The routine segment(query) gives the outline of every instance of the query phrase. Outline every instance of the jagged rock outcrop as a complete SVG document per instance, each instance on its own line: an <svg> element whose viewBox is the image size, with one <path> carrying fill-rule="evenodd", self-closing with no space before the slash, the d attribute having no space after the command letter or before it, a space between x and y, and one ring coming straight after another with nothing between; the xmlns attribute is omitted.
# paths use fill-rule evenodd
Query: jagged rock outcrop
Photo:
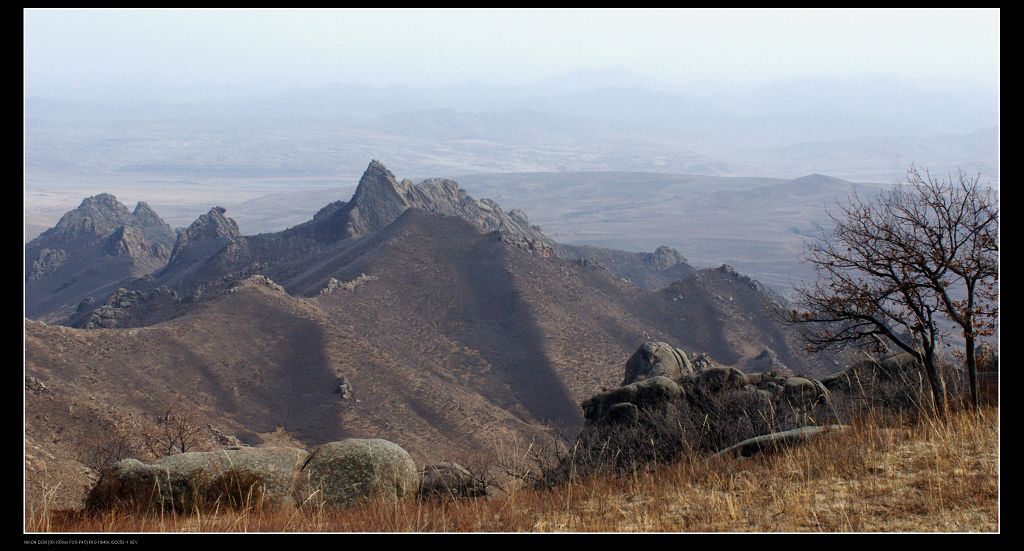
<svg viewBox="0 0 1024 551"><path fill-rule="evenodd" d="M31 271L28 276L29 281L39 280L60 269L60 268L68 258L67 254L64 250L44 248L39 251L39 257L33 261Z"/></svg>
<svg viewBox="0 0 1024 551"><path fill-rule="evenodd" d="M324 288L319 293L319 295L327 295L339 289L351 291L359 286L377 279L375 276L369 276L365 274L359 274L361 275L352 280L343 282L333 277L329 278Z"/></svg>
<svg viewBox="0 0 1024 551"><path fill-rule="evenodd" d="M344 237L353 238L380 230L393 222L407 209L415 205L416 198L411 181L405 180L398 182L393 174L379 161L373 160L364 172L353 196L347 205L347 219L344 229Z"/></svg>
<svg viewBox="0 0 1024 551"><path fill-rule="evenodd" d="M226 209L220 207L214 207L207 213L199 217L187 228L179 234L172 250L168 264L171 268L189 264L207 258L222 249L229 243L240 236L238 227L234 220L225 216Z"/></svg>
<svg viewBox="0 0 1024 551"><path fill-rule="evenodd" d="M342 377L338 385L337 391L341 396L342 400L349 400L354 397L353 388L350 382L347 377Z"/></svg>
<svg viewBox="0 0 1024 551"><path fill-rule="evenodd" d="M474 478L470 472L459 464L446 462L427 466L421 473L421 486L418 494L420 499L469 498L483 497L487 496L487 486L484 481Z"/></svg>
<svg viewBox="0 0 1024 551"><path fill-rule="evenodd" d="M130 225L120 226L107 240L107 253L113 256L126 256L132 258L144 258L148 257L165 262L169 259L170 252L160 241L152 242L146 238L144 230L138 226Z"/></svg>
<svg viewBox="0 0 1024 551"><path fill-rule="evenodd" d="M783 308L788 306L788 301L777 292L756 280L738 272L731 266L727 264L723 264L716 270L723 274L737 279L745 284L750 288L767 297L773 302Z"/></svg>
<svg viewBox="0 0 1024 551"><path fill-rule="evenodd" d="M173 231L169 225L145 202L139 201L132 214L142 227L163 233L173 235Z"/></svg>
<svg viewBox="0 0 1024 551"><path fill-rule="evenodd" d="M147 317L158 311L172 308L181 302L176 292L163 286L147 291L130 291L124 288L119 288L106 298L104 304L89 311L87 303L80 304L77 313L71 316L64 324L71 326L89 329L127 327L140 325ZM135 319L140 315L144 316L142 320Z"/></svg>
<svg viewBox="0 0 1024 551"><path fill-rule="evenodd" d="M517 209L505 212L498 203L490 199L475 199L458 186L455 181L443 179L430 179L422 182L415 187L417 199L415 206L426 211L460 217L487 231L498 231L505 235L520 239L531 250L544 254L550 254L552 243L541 231L539 227L530 224L525 212Z"/></svg>
<svg viewBox="0 0 1024 551"><path fill-rule="evenodd" d="M634 286L649 290L659 290L692 273L694 269L678 251L665 245L659 246L652 252L630 252L591 246L555 243L552 251L558 257L603 267L618 277L627 280Z"/></svg>
<svg viewBox="0 0 1024 551"><path fill-rule="evenodd" d="M132 213L110 193L85 198L77 208L66 213L55 226L26 244L26 311L30 315L62 309L63 316L69 314L70 306L89 298L96 299L106 296L117 286L159 270L168 262L170 246L174 243L174 232L148 206L141 202Z"/></svg>
<svg viewBox="0 0 1024 551"><path fill-rule="evenodd" d="M667 270L681 264L688 264L687 259L680 254L676 249L661 245L655 249L652 253L640 253L642 261L649 267L655 270Z"/></svg>
<svg viewBox="0 0 1024 551"><path fill-rule="evenodd" d="M303 467L297 491L302 503L315 507L319 505L345 507L364 501L378 499L397 500L416 495L419 490L420 480L416 466L409 454L398 445L383 439L352 439L328 443L316 449Z"/></svg>
<svg viewBox="0 0 1024 551"><path fill-rule="evenodd" d="M516 209L505 213L496 202L489 199L474 199L453 181L444 179L428 179L414 186L410 180L398 181L392 172L377 160L373 160L366 169L350 201L332 203L316 214L309 228L322 239L355 238L382 230L400 217L405 210L411 208L463 218L485 231L499 231L509 243L543 256L550 255L553 244L537 227L530 224L525 213Z"/></svg>
<svg viewBox="0 0 1024 551"><path fill-rule="evenodd" d="M50 390L44 383L37 378L32 376L25 376L25 390L33 392L40 393L49 392Z"/></svg>
<svg viewBox="0 0 1024 551"><path fill-rule="evenodd" d="M286 293L284 288L268 277L261 274L257 274L235 282L227 291L230 294L236 293L247 287L265 288L280 293Z"/></svg>

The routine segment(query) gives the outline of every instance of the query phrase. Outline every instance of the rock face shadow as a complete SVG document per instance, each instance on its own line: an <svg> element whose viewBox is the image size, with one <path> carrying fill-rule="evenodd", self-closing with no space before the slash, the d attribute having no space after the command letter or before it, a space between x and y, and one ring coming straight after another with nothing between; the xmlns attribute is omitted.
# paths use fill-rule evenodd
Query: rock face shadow
<svg viewBox="0 0 1024 551"><path fill-rule="evenodd" d="M529 304L519 293L513 277L505 265L507 251L500 245L486 238L468 252L475 260L468 263L462 286L470 291L462 300L465 311L471 315L454 337L479 351L485 360L494 366L510 386L516 400L537 420L555 425L558 429L575 431L582 426L582 414L544 349L545 337L530 310Z"/></svg>

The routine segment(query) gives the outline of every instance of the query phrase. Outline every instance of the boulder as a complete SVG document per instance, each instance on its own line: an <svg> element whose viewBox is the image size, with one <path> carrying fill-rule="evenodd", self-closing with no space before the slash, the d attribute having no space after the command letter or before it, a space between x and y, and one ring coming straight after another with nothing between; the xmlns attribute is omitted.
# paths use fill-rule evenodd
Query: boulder
<svg viewBox="0 0 1024 551"><path fill-rule="evenodd" d="M152 464L145 464L135 459L121 460L105 471L87 498L87 508L95 510L120 506L132 509L192 511L195 506L219 505L229 507L239 507L260 502L270 505L295 505L293 500L295 476L309 456L304 450L293 448L244 448L206 452L190 452L163 457Z"/></svg>
<svg viewBox="0 0 1024 551"><path fill-rule="evenodd" d="M737 389L741 389L748 385L747 376L738 369L730 367L714 367L703 370L697 374L696 383L713 392L719 392L724 390Z"/></svg>
<svg viewBox="0 0 1024 551"><path fill-rule="evenodd" d="M740 458L741 457L749 457L758 453L770 454L803 443L827 433L847 429L846 425L829 425L827 426L808 426L760 436L748 439L718 452L716 456Z"/></svg>
<svg viewBox="0 0 1024 551"><path fill-rule="evenodd" d="M646 342L640 346L627 362L625 369L625 376L622 384L626 385L655 376L664 376L677 381L683 375L693 373L694 369L685 351L675 348L665 342Z"/></svg>
<svg viewBox="0 0 1024 551"><path fill-rule="evenodd" d="M457 463L441 463L427 466L421 474L421 484L418 496L422 499L461 498L468 498L483 497L487 495L487 488L484 482L474 478L470 472Z"/></svg>
<svg viewBox="0 0 1024 551"><path fill-rule="evenodd" d="M819 381L803 377L796 376L786 378L782 386L782 396L785 401L791 405L804 409L808 408L818 403L827 402L829 398L829 393L826 387Z"/></svg>
<svg viewBox="0 0 1024 551"><path fill-rule="evenodd" d="M646 379L595 395L581 404L587 421L591 422L607 418L612 407L618 404L628 403L640 408L652 409L669 404L673 400L682 396L683 392L679 385L664 375Z"/></svg>
<svg viewBox="0 0 1024 551"><path fill-rule="evenodd" d="M315 450L303 468L297 490L296 500L305 504L345 507L376 499L397 500L416 495L420 486L419 473L410 455L398 445L384 439L348 439L325 444Z"/></svg>
<svg viewBox="0 0 1024 551"><path fill-rule="evenodd" d="M610 421L618 423L635 423L639 421L640 417L640 412L638 407L634 403L625 402L614 404L608 408L607 416Z"/></svg>

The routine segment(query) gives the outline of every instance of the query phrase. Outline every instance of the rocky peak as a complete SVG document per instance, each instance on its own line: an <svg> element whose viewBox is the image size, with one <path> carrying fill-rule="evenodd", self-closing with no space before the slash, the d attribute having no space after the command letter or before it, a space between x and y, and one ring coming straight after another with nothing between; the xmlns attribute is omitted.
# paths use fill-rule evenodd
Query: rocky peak
<svg viewBox="0 0 1024 551"><path fill-rule="evenodd" d="M91 209L114 211L127 211L127 207L118 201L114 195L107 193L101 193L94 196L85 198L78 208L81 209Z"/></svg>
<svg viewBox="0 0 1024 551"><path fill-rule="evenodd" d="M60 236L68 239L89 234L100 236L107 236L114 232L118 227L132 222L133 218L127 207L118 201L112 194L103 193L98 195L85 198L77 208L66 213L60 220L55 227L42 234L46 236Z"/></svg>
<svg viewBox="0 0 1024 551"><path fill-rule="evenodd" d="M222 207L212 207L209 212L199 217L187 228L181 233L191 240L207 237L223 237L234 238L240 235L237 225L234 220L225 216L226 210Z"/></svg>
<svg viewBox="0 0 1024 551"><path fill-rule="evenodd" d="M526 244L524 248L547 256L554 244L535 226L531 226L525 213L519 210L503 211L500 205L491 199L475 199L451 180L434 178L423 181L415 187L416 201L414 206L430 212L459 217L486 231L498 231L502 233L506 242L517 244Z"/></svg>
<svg viewBox="0 0 1024 551"><path fill-rule="evenodd" d="M225 216L226 209L222 207L212 207L209 212L199 217L187 228L178 234L178 238L170 255L169 265L206 257L216 252L234 239L240 236L238 227L234 220Z"/></svg>
<svg viewBox="0 0 1024 551"><path fill-rule="evenodd" d="M135 219L141 227L148 228L157 228L165 231L169 234L174 234L169 226L146 202L138 202L135 209L132 214Z"/></svg>
<svg viewBox="0 0 1024 551"><path fill-rule="evenodd" d="M650 267L657 270L666 270L674 266L687 262L686 258L681 255L676 249L663 245L656 248L653 253L643 253L643 261Z"/></svg>
<svg viewBox="0 0 1024 551"><path fill-rule="evenodd" d="M399 183L393 174L379 161L373 160L365 171L350 202L345 210L348 216L344 229L345 237L352 238L382 229L398 218L415 201L412 183L406 179Z"/></svg>

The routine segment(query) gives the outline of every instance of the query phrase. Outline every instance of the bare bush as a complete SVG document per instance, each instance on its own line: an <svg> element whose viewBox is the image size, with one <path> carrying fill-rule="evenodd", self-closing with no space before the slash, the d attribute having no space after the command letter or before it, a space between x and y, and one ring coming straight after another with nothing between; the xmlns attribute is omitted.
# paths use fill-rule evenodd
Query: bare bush
<svg viewBox="0 0 1024 551"><path fill-rule="evenodd" d="M155 456L159 457L196 450L201 446L204 427L191 412L176 412L173 408L169 408L163 416L158 417L154 426L143 435L144 444L147 450Z"/></svg>

